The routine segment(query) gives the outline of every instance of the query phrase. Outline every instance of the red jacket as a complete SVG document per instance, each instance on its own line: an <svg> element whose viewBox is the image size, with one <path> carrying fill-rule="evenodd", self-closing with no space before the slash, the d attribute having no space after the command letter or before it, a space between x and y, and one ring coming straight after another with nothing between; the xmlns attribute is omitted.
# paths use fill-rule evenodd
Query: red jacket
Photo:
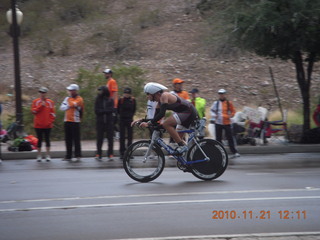
<svg viewBox="0 0 320 240"><path fill-rule="evenodd" d="M317 126L318 127L320 127L320 104L318 104L316 109L315 110L313 114L313 119L315 123Z"/></svg>
<svg viewBox="0 0 320 240"><path fill-rule="evenodd" d="M31 110L34 115L34 128L44 128L44 129L53 127L53 123L55 119L56 115L55 114L54 102L51 100L46 98L45 101L45 107L42 103L42 102L41 98L36 98L38 99L33 100Z"/></svg>

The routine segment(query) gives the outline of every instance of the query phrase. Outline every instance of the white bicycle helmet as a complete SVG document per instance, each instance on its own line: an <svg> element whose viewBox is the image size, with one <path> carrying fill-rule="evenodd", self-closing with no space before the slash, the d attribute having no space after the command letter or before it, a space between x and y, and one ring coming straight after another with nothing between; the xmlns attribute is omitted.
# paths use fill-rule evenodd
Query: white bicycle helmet
<svg viewBox="0 0 320 240"><path fill-rule="evenodd" d="M162 90L167 90L168 88L161 84L153 82L151 82L147 83L144 87L144 92L152 95Z"/></svg>

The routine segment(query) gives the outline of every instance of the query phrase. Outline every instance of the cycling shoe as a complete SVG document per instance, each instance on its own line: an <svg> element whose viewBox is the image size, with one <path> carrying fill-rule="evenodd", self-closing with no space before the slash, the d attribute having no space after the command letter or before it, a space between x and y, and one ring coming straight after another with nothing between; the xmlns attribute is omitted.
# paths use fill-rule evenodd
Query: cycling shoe
<svg viewBox="0 0 320 240"><path fill-rule="evenodd" d="M180 146L176 148L173 154L174 155L182 155L188 151L188 146L186 145L182 146Z"/></svg>

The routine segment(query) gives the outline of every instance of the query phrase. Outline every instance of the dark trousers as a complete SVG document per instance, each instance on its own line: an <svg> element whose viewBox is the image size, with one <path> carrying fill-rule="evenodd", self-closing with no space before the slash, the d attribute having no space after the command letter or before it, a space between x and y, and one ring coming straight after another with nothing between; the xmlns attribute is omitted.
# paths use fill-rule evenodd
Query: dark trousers
<svg viewBox="0 0 320 240"><path fill-rule="evenodd" d="M39 128L35 128L36 133L38 140L37 147L40 148L42 147L43 136L44 134L46 145L46 147L50 147L51 146L50 142L50 138L51 128L45 128L47 129Z"/></svg>
<svg viewBox="0 0 320 240"><path fill-rule="evenodd" d="M124 155L124 153L127 147L128 147L132 144L133 134L133 130L131 126L131 124L133 120L131 119L120 119L120 155ZM125 141L127 135L127 143L126 145Z"/></svg>
<svg viewBox="0 0 320 240"><path fill-rule="evenodd" d="M222 133L224 129L226 137L227 138L229 147L231 152L234 154L238 152L235 147L235 145L232 132L231 125L225 125L215 124L216 134L216 140L220 142L222 142Z"/></svg>
<svg viewBox="0 0 320 240"><path fill-rule="evenodd" d="M66 122L64 123L65 135L65 141L67 153L66 154L66 159L71 159L72 157L72 153L73 147L74 145L74 157L81 157L81 151L80 132L80 123L72 122Z"/></svg>
<svg viewBox="0 0 320 240"><path fill-rule="evenodd" d="M114 130L113 119L111 115L109 116L108 117L106 123L100 122L102 123L97 122L96 126L97 138L96 147L97 145L97 154L100 156L102 156L102 148L105 134L106 132L108 143L108 145L107 156L110 157L110 155L113 155L113 136Z"/></svg>

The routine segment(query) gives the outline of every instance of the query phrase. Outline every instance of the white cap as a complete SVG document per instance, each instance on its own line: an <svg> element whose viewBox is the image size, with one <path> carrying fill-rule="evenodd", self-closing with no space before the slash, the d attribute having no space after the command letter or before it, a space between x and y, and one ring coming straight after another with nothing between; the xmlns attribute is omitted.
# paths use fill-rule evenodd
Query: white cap
<svg viewBox="0 0 320 240"><path fill-rule="evenodd" d="M40 87L39 90L39 92L46 93L48 92L48 88L44 87Z"/></svg>
<svg viewBox="0 0 320 240"><path fill-rule="evenodd" d="M219 89L218 93L221 94L225 94L227 91L224 89Z"/></svg>
<svg viewBox="0 0 320 240"><path fill-rule="evenodd" d="M74 90L78 91L79 90L79 86L76 84L72 84L70 85L65 89L70 90Z"/></svg>
<svg viewBox="0 0 320 240"><path fill-rule="evenodd" d="M103 73L110 74L108 73L113 73L111 69L106 68L103 72Z"/></svg>

